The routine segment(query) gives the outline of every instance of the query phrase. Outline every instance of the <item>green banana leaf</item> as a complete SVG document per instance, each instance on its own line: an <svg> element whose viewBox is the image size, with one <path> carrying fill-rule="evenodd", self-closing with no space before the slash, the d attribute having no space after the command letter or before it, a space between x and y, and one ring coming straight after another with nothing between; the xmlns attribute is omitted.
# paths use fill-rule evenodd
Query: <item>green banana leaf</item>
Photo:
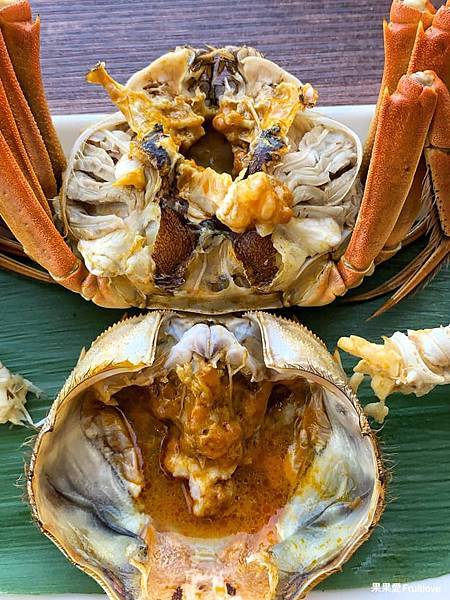
<svg viewBox="0 0 450 600"><path fill-rule="evenodd" d="M361 547L341 573L333 576L320 585L323 589L367 586L374 582L403 582L441 575L450 572L450 388L440 387L424 398L392 396L390 401L391 411L379 435L387 469L391 475L384 515L369 541ZM102 309L55 285L42 284L0 271L0 358L8 368L25 376L46 392L47 396L39 399L30 397L28 407L35 422L44 417L54 397L74 365L83 346L87 346L100 332L123 316L123 312ZM33 523L24 495L24 465L30 453L30 441L35 433L31 428L0 426L0 593L33 594L76 592L81 593L100 592L97 584L68 562L53 544L41 534ZM355 305L339 303L323 308L285 311L285 315L294 315L325 340L331 351L341 335L358 334L373 340L399 329L431 327L449 323L450 291L450 272L442 271L426 288L381 317L370 321L366 320L380 304L380 300ZM409 249L378 270L365 287L369 287L398 271L415 249ZM363 403L374 399L367 384L361 388L360 396ZM349 372L354 361L347 357L342 357Z"/></svg>

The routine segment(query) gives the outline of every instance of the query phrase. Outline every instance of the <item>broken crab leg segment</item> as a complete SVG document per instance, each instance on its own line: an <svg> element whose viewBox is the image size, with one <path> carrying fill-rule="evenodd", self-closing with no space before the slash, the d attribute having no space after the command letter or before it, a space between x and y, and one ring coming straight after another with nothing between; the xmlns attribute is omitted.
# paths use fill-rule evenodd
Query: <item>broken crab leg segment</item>
<svg viewBox="0 0 450 600"><path fill-rule="evenodd" d="M32 190L14 158L2 134L0 134L0 171L2 175L0 182L0 215L16 238L21 242L26 253L48 270L53 277L66 286L65 279L77 271L79 267L79 261L73 254L36 198Z"/></svg>
<svg viewBox="0 0 450 600"><path fill-rule="evenodd" d="M47 201L38 180L28 155L26 151L7 98L1 79L0 80L0 112L1 116L0 123L0 129L16 160L20 168L26 177L35 195L46 212L50 216L51 212Z"/></svg>
<svg viewBox="0 0 450 600"><path fill-rule="evenodd" d="M66 166L66 159L53 123L49 109L43 85L40 61L40 21L38 17L34 23L24 19L13 19L11 14L5 9L0 11L0 24L3 35L13 67L20 85L38 126L49 155L55 177L60 183L62 173ZM19 4L26 5L28 9L25 13L29 13L28 1Z"/></svg>
<svg viewBox="0 0 450 600"><path fill-rule="evenodd" d="M432 23L435 10L430 2L409 2L405 0L394 0L391 7L389 24L385 21L383 25L385 58L383 74L380 92L374 117L372 121L368 137L365 146L361 173L364 178L367 174L372 153L377 126L378 114L383 98L384 90L387 88L391 94L396 88L401 78L407 71L415 41L419 22L423 22L423 27L428 28ZM428 66L423 68L432 68Z"/></svg>
<svg viewBox="0 0 450 600"><path fill-rule="evenodd" d="M419 24L417 35L408 70L409 74L427 69L432 70L442 79L447 86L450 86L450 5L448 2L447 5L440 8L436 14L432 26L426 29L422 23Z"/></svg>
<svg viewBox="0 0 450 600"><path fill-rule="evenodd" d="M421 156L414 178L413 183L399 217L382 251L375 261L377 264L386 260L393 256L403 245L403 241L413 226L416 220L422 206L422 201L423 187L427 172L425 160Z"/></svg>
<svg viewBox="0 0 450 600"><path fill-rule="evenodd" d="M372 158L359 215L349 245L339 263L338 268L348 288L358 285L373 266L373 262L383 248L399 216L411 187L435 108L437 99L434 74L429 71L402 77L396 92L390 96L387 89L379 112L379 120Z"/></svg>
<svg viewBox="0 0 450 600"><path fill-rule="evenodd" d="M0 31L0 74L5 90L7 98L15 119L19 132L43 191L47 198L53 198L57 193L57 188L52 166L49 156L40 132L19 84L4 41L2 33Z"/></svg>
<svg viewBox="0 0 450 600"><path fill-rule="evenodd" d="M338 340L338 347L347 352L362 359L354 368L354 372L370 376L372 389L381 402L364 407L367 412L377 420L382 422L388 411L384 404L386 397L392 393L397 392L408 394L413 393L417 396L425 395L436 386L450 383L450 326L431 329L409 331L406 335L400 332L396 332L389 338L384 338L384 344L372 343L358 336L343 337Z"/></svg>
<svg viewBox="0 0 450 600"><path fill-rule="evenodd" d="M302 306L321 306L326 305L334 301L339 296L343 296L347 290L340 274L334 262L328 261L322 271L317 277L317 285L312 285L302 299Z"/></svg>
<svg viewBox="0 0 450 600"><path fill-rule="evenodd" d="M80 286L75 289L80 292L85 299L93 301L96 305L108 308L129 308L130 304L120 296L109 278L95 276L87 272L85 268L80 268L80 271L73 277L73 287ZM70 289L68 285L64 285Z"/></svg>

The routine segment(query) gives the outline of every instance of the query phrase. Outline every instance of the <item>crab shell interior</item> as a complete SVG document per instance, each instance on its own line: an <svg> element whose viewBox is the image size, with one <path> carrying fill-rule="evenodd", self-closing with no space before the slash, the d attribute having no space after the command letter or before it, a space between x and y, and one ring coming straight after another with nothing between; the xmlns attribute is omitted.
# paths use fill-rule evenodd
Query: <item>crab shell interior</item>
<svg viewBox="0 0 450 600"><path fill-rule="evenodd" d="M196 312L215 314L250 309L327 303L332 299L310 290L327 279L326 264L331 256L341 254L355 223L361 196L358 173L363 154L358 136L342 124L304 108L315 102L314 90L250 48L229 47L211 50L178 47L133 76L124 90L146 94L152 116L154 107L163 106L168 116L165 130L176 127L181 115L173 107L182 104L187 127L176 134L183 137L175 153L167 140L145 145L147 160L152 145L152 159L143 162L132 155L138 137L121 112L110 116L86 130L75 143L69 162L60 199L56 199L56 210L68 234L69 242L93 275L109 278L123 307L132 306L192 310L194 298ZM268 206L280 200L273 190L280 188L290 199L283 216L267 217ZM244 219L256 210L263 222ZM281 95L282 85L295 93L286 99ZM145 110L133 112L133 128ZM250 185L249 170L255 171Z"/></svg>
<svg viewBox="0 0 450 600"><path fill-rule="evenodd" d="M207 318L156 312L121 322L101 336L81 359L59 395L36 442L29 470L29 497L36 520L42 529L77 566L96 579L112 598L148 598L156 600L175 600L195 598L298 599L320 580L339 568L367 537L381 514L383 503L383 480L377 445L355 396L345 385L345 375L320 341L301 325L263 313L249 313L242 317ZM235 485L225 507L220 500L206 516L197 516L191 511L196 485L162 471L167 462L162 452L176 438L179 443L183 419L166 421L164 444L153 426L155 384L165 385L176 368L183 371L198 363L215 377L220 369L224 379L235 386L225 401L217 387L207 414L217 416L215 425L229 432L239 422L243 429L227 450L224 457L233 455L231 465L217 456L218 437L210 448L217 454L207 456L198 448L188 457L194 478L205 473L212 477L202 490ZM242 434L252 396L265 388L264 412L245 441ZM176 446L175 457L183 469L181 443ZM160 398L155 405L167 409L167 399ZM184 411L189 403L189 395L184 393ZM157 461L147 469L156 450ZM133 401L140 398L133 415ZM196 410L203 403L197 398ZM202 491L200 501L208 498Z"/></svg>

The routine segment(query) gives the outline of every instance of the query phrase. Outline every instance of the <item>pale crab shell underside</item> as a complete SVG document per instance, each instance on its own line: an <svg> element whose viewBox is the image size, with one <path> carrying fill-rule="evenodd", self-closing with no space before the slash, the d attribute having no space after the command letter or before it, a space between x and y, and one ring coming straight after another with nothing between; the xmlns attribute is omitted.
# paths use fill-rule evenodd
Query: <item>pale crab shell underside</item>
<svg viewBox="0 0 450 600"><path fill-rule="evenodd" d="M242 317L207 318L166 312L155 312L120 322L104 333L81 358L58 396L36 441L28 475L28 493L34 516L40 527L77 566L97 580L113 599L179 600L227 598L229 589L241 600L267 599L292 600L301 598L319 581L340 568L366 538L380 517L383 508L384 486L383 471L376 442L356 397L346 385L346 376L321 341L299 324L264 313L249 313ZM227 356L244 355L257 377L289 379L303 378L320 388L332 432L326 446L317 452L311 466L315 483L308 477L301 478L292 496L277 517L276 540L262 542L252 547L251 538L243 534L217 539L197 539L171 532L161 533L152 530L151 517L138 511L133 501L133 490L123 483L113 465L86 443L80 446L76 407L84 391L101 381L105 388L119 376L131 383L150 371L157 362L161 344L169 344L168 348L179 348L183 357L194 348L214 362L221 355L220 340L213 342L213 328L221 325L232 350ZM200 323L211 329L209 334L192 342L192 329ZM143 530L153 546L151 550L143 538ZM159 564L156 573L148 564Z"/></svg>
<svg viewBox="0 0 450 600"><path fill-rule="evenodd" d="M236 235L225 227L214 228L211 224L211 211L206 197L197 205L197 195L192 194L186 220L187 234L178 239L177 226L161 227L161 201L166 191L158 171L145 168L146 186L142 191L132 186L116 186L115 181L126 173L134 173L140 164L127 158L134 137L121 113L110 116L86 130L75 143L69 161L60 198L56 207L73 248L94 275L108 278L115 289L123 307L172 308L211 314L219 314L240 310L274 308L291 305L315 305L331 302L334 297L323 293L328 284L330 260L341 255L355 222L361 195L357 176L362 158L362 148L358 136L345 126L316 112L299 110L287 132L288 152L277 162L267 165L266 170L289 188L293 196L293 216L288 223L276 225L271 233L262 237L252 228L237 254ZM223 97L237 102L252 101L280 82L287 82L302 89L302 84L294 77L251 49L244 48L236 53L241 82L234 93L226 83ZM127 85L140 91L150 84L175 89L177 93L186 93L194 50L183 48L165 55L132 77ZM160 253L177 253L177 246L188 247L192 242L193 250L183 255L182 275L178 274L176 284L167 287L157 280L157 263L168 261ZM188 229L196 231L196 242Z"/></svg>

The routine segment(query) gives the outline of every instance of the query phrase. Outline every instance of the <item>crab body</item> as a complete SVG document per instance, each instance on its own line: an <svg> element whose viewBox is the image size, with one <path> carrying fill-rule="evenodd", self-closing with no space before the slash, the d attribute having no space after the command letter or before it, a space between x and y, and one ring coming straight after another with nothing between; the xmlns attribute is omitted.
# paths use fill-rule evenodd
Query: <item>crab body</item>
<svg viewBox="0 0 450 600"><path fill-rule="evenodd" d="M159 155L147 145L147 159L154 162L129 161L129 152L137 137L119 113L87 129L75 144L69 162L57 211L68 233L68 239L91 273L110 282L123 306L191 308L201 312L215 313L262 307L271 308L295 304L309 304L315 277L321 275L328 253L343 243L349 234L357 212L359 196L355 182L362 155L360 143L351 131L338 123L320 115L299 113L288 130L297 150L287 153L276 167L246 175L252 163L233 179L231 174L197 164L205 151L192 146L186 157L181 153L158 166ZM146 185L142 190L133 185L117 186L116 171L126 160L129 166L128 182L138 166L145 173ZM275 142L266 136L263 142L271 145L269 153L256 148L257 157L272 157ZM241 147L234 141L234 162L243 160ZM165 68L168 61L178 62L180 52L165 56ZM216 145L208 152L219 153ZM221 143L227 148L228 143L224 137Z"/></svg>
<svg viewBox="0 0 450 600"><path fill-rule="evenodd" d="M9 1L1 8L5 94L0 95L2 111L0 215L20 244L5 233L0 240L7 253L20 256L24 252L46 268L52 279L100 305L110 307L170 307L216 314L251 308L323 305L346 293L401 247L431 227L430 244L407 270L365 298L405 285L392 302L406 295L443 264L448 255L448 161L450 10L448 4L436 12L428 1L393 0L390 22L385 28L386 59L382 90L363 158L358 136L342 125L309 110L318 98L314 90L250 48L179 48L159 58L122 85L113 80L101 62L88 75L88 81L102 86L121 112L90 127L75 143L58 197L51 208L46 198L52 197L61 176L62 159L48 115L27 84L16 48L19 32L27 41L32 66L37 63L37 24L32 24L28 3ZM0 258L2 266L49 280L44 271L27 267L5 253ZM40 163L27 148L41 143ZM22 198L20 211L16 211L16 197Z"/></svg>

